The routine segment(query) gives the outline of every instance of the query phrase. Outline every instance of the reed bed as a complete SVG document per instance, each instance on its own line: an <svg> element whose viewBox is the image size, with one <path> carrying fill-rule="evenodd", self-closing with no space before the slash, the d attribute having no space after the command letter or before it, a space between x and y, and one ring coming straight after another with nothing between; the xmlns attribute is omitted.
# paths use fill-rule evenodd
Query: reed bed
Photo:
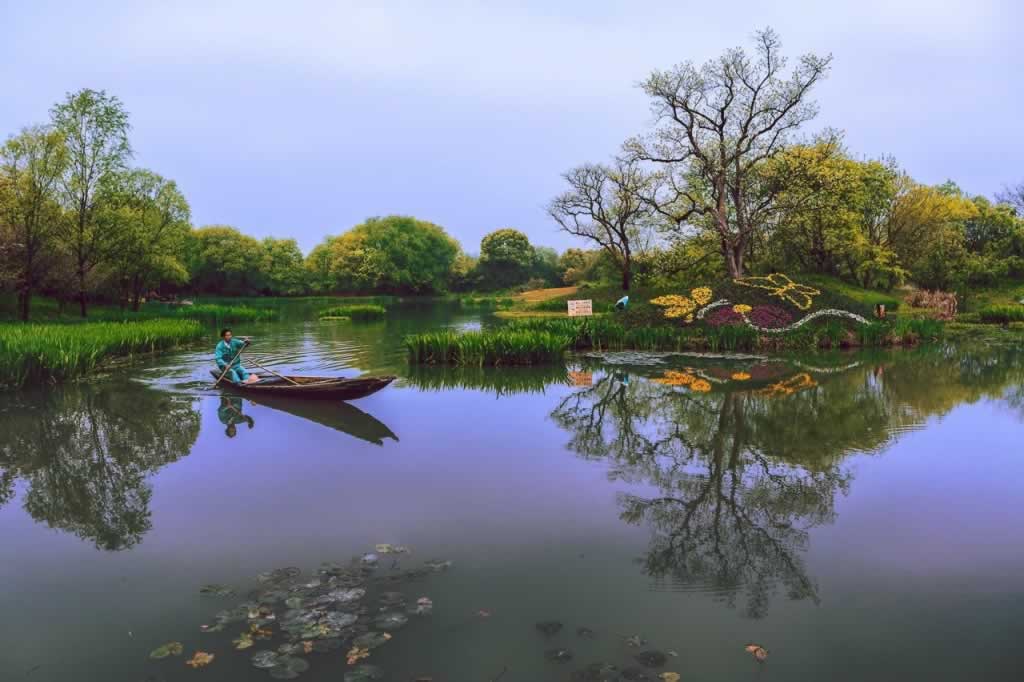
<svg viewBox="0 0 1024 682"><path fill-rule="evenodd" d="M337 318L347 318L353 320L372 320L384 318L386 310L383 306L372 304L356 304L351 305L334 306L320 311L319 315L320 319Z"/></svg>
<svg viewBox="0 0 1024 682"><path fill-rule="evenodd" d="M95 369L108 358L162 350L194 340L202 336L204 327L196 320L157 319L131 322L97 322L86 324L18 324L0 325L0 384L17 387L32 383L65 381L77 378Z"/></svg>
<svg viewBox="0 0 1024 682"><path fill-rule="evenodd" d="M894 323L878 323L861 326L854 332L837 322L805 327L780 335L764 335L749 327L739 325L675 327L663 326L629 328L614 320L593 317L584 319L540 318L515 321L495 330L461 333L446 331L413 335L404 339L411 363L469 366L533 365L561 361L567 351L595 350L600 351L634 350L643 351L765 351L808 350L849 346L882 346L914 343L941 336L942 324L933 320L899 320Z"/></svg>
<svg viewBox="0 0 1024 682"><path fill-rule="evenodd" d="M991 324L1000 324L1007 325L1013 322L1020 322L1024 321L1024 305L992 305L983 308L978 311L978 317L982 323Z"/></svg>

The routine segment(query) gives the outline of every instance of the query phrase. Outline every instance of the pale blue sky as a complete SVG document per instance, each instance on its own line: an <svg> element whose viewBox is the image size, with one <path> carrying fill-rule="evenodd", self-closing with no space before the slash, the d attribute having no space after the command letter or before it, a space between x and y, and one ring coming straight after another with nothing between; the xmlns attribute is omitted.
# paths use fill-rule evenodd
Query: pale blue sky
<svg viewBox="0 0 1024 682"><path fill-rule="evenodd" d="M195 224L227 223L256 236L295 236L306 251L328 233L339 233L371 215L410 214L443 225L473 253L486 232L508 225L524 230L534 242L564 248L574 240L558 233L542 208L562 187L560 173L579 162L603 160L649 122L647 102L634 85L651 70L687 60L701 62L748 40L754 29L770 25L781 34L787 54L833 53L833 75L816 91L822 112L816 124L842 128L852 151L861 156L893 155L917 180L934 184L951 177L969 192L990 195L1006 183L1024 181L1024 47L1024 11L1012 0L870 0L819 2L578 1L566 2L416 2L141 0L48 1L0 0L0 84L0 135L46 119L48 108L67 91L88 87L107 90L123 99L132 116L135 162L177 180L191 203Z"/></svg>

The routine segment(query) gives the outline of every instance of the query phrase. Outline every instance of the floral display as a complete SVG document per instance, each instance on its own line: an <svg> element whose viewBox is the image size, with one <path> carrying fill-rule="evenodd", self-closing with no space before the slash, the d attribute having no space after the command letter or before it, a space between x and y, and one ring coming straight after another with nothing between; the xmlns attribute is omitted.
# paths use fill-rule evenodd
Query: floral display
<svg viewBox="0 0 1024 682"><path fill-rule="evenodd" d="M800 373L758 391L760 394L772 396L788 395L817 386L817 382L808 373Z"/></svg>
<svg viewBox="0 0 1024 682"><path fill-rule="evenodd" d="M743 324L745 321L741 314L727 306L721 306L714 309L703 318L708 325L715 327Z"/></svg>
<svg viewBox="0 0 1024 682"><path fill-rule="evenodd" d="M745 372L736 372L731 375L730 378L735 381L747 381L751 379L751 375Z"/></svg>
<svg viewBox="0 0 1024 682"><path fill-rule="evenodd" d="M739 278L732 280L738 285L766 290L772 295L787 301L802 310L809 310L813 303L813 297L822 294L820 290L794 282L786 274L774 273L764 277L755 276Z"/></svg>
<svg viewBox="0 0 1024 682"><path fill-rule="evenodd" d="M692 374L670 370L666 370L663 377L651 379L656 383L671 386L687 386L693 383L697 379Z"/></svg>
<svg viewBox="0 0 1024 682"><path fill-rule="evenodd" d="M735 304L732 309L736 313L743 315L752 311L752 306L745 304Z"/></svg>
<svg viewBox="0 0 1024 682"><path fill-rule="evenodd" d="M699 392L707 392L711 390L711 384L707 380L703 379L697 379L691 383L690 388L691 390Z"/></svg>
<svg viewBox="0 0 1024 682"><path fill-rule="evenodd" d="M762 306L755 306L749 313L746 318L752 326L761 328L774 329L785 327L792 323L792 315L786 310L780 307L772 305L764 305Z"/></svg>
<svg viewBox="0 0 1024 682"><path fill-rule="evenodd" d="M713 293L710 287L699 287L692 290L691 293L692 298L698 305L703 306L708 304L711 300Z"/></svg>

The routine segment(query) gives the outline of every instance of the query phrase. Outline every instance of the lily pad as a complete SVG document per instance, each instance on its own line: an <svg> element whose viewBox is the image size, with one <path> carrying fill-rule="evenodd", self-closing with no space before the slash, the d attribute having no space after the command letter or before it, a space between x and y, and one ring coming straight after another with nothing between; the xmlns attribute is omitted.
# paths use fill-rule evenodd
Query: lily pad
<svg viewBox="0 0 1024 682"><path fill-rule="evenodd" d="M579 627L576 631L577 636L586 639L592 639L596 638L596 632L590 628L584 627Z"/></svg>
<svg viewBox="0 0 1024 682"><path fill-rule="evenodd" d="M312 651L319 653L327 653L341 648L343 644L343 640L339 638L325 638L313 642L311 646Z"/></svg>
<svg viewBox="0 0 1024 682"><path fill-rule="evenodd" d="M374 682L384 678L384 672L380 667L368 664L361 664L350 670L344 673L343 682Z"/></svg>
<svg viewBox="0 0 1024 682"><path fill-rule="evenodd" d="M382 554L401 554L410 553L410 549L401 545L393 545L385 543L377 544L375 548L376 552Z"/></svg>
<svg viewBox="0 0 1024 682"><path fill-rule="evenodd" d="M377 616L374 621L374 626L381 630L388 631L399 629L408 623L408 618L405 614L398 612L387 612Z"/></svg>
<svg viewBox="0 0 1024 682"><path fill-rule="evenodd" d="M573 682L619 682L620 678L618 668L614 665L607 663L593 663L579 670L574 671L570 677Z"/></svg>
<svg viewBox="0 0 1024 682"><path fill-rule="evenodd" d="M375 632L371 631L359 636L354 639L352 643L354 647L372 650L387 643L391 638L390 634L382 632Z"/></svg>
<svg viewBox="0 0 1024 682"><path fill-rule="evenodd" d="M333 601L340 604L346 604L355 602L360 600L365 596L366 590L362 588L345 588L329 592L327 596Z"/></svg>
<svg viewBox="0 0 1024 682"><path fill-rule="evenodd" d="M177 656L183 654L183 645L179 642L170 642L159 647L153 650L149 655L150 658L157 660L165 658L169 656Z"/></svg>
<svg viewBox="0 0 1024 682"><path fill-rule="evenodd" d="M432 559L424 562L425 567L434 572L438 572L446 570L452 566L453 562L449 560Z"/></svg>
<svg viewBox="0 0 1024 682"><path fill-rule="evenodd" d="M197 651L190 660L186 661L185 664L195 669L207 666L215 660L215 655L207 652Z"/></svg>
<svg viewBox="0 0 1024 682"><path fill-rule="evenodd" d="M653 668L661 667L665 665L667 661L667 656L662 652L654 650L649 650L637 654L634 658L637 662L646 667Z"/></svg>
<svg viewBox="0 0 1024 682"><path fill-rule="evenodd" d="M259 583L280 583L294 578L301 574L301 570L296 567L285 567L258 574L256 578Z"/></svg>
<svg viewBox="0 0 1024 682"><path fill-rule="evenodd" d="M399 607L404 605L406 601L406 596L399 592L387 591L389 592L384 592L379 596L378 601L382 606L389 607Z"/></svg>
<svg viewBox="0 0 1024 682"><path fill-rule="evenodd" d="M563 663L570 662L573 658L573 654L570 649L562 648L546 650L544 654L545 659L552 662Z"/></svg>
<svg viewBox="0 0 1024 682"><path fill-rule="evenodd" d="M219 584L208 584L200 587L200 594L209 596L222 597L229 597L235 595L235 590L228 586Z"/></svg>
<svg viewBox="0 0 1024 682"><path fill-rule="evenodd" d="M280 657L276 652L270 651L261 651L254 654L251 659L251 662L254 667L264 669L268 669L273 667L277 664Z"/></svg>
<svg viewBox="0 0 1024 682"><path fill-rule="evenodd" d="M536 629L546 636L552 636L558 633L563 628L563 624L558 621L543 621L535 624Z"/></svg>
<svg viewBox="0 0 1024 682"><path fill-rule="evenodd" d="M309 670L309 663L301 658L285 656L278 658L277 663L272 667L268 671L272 678L285 680L297 678L300 674Z"/></svg>

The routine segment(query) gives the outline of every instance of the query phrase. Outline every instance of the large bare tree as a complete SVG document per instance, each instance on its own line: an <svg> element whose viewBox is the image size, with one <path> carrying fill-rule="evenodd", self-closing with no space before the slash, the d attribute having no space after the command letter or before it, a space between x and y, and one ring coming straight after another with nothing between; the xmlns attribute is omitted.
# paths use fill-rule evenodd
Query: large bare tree
<svg viewBox="0 0 1024 682"><path fill-rule="evenodd" d="M636 159L616 158L611 165L591 164L576 167L563 175L570 188L554 199L548 206L548 212L564 231L595 243L613 259L621 273L622 290L630 290L634 255L644 250L650 241L655 213L651 204L643 198L656 192L655 176L644 171Z"/></svg>
<svg viewBox="0 0 1024 682"><path fill-rule="evenodd" d="M1024 217L1024 182L1014 186L1006 186L1003 191L996 195L997 202L1007 204L1013 207L1020 216Z"/></svg>
<svg viewBox="0 0 1024 682"><path fill-rule="evenodd" d="M783 188L777 181L769 182L758 172L761 164L785 148L794 132L818 113L815 103L809 100L809 92L828 72L832 56L803 55L788 75L778 35L769 28L756 33L754 55L736 47L699 67L688 61L666 71L655 71L640 85L650 97L658 125L653 134L627 142L627 150L637 158L656 163L664 179L663 191L650 198L653 205L679 228L711 229L716 235L730 275L736 278L744 273L744 260L754 235L769 224L776 196Z"/></svg>

